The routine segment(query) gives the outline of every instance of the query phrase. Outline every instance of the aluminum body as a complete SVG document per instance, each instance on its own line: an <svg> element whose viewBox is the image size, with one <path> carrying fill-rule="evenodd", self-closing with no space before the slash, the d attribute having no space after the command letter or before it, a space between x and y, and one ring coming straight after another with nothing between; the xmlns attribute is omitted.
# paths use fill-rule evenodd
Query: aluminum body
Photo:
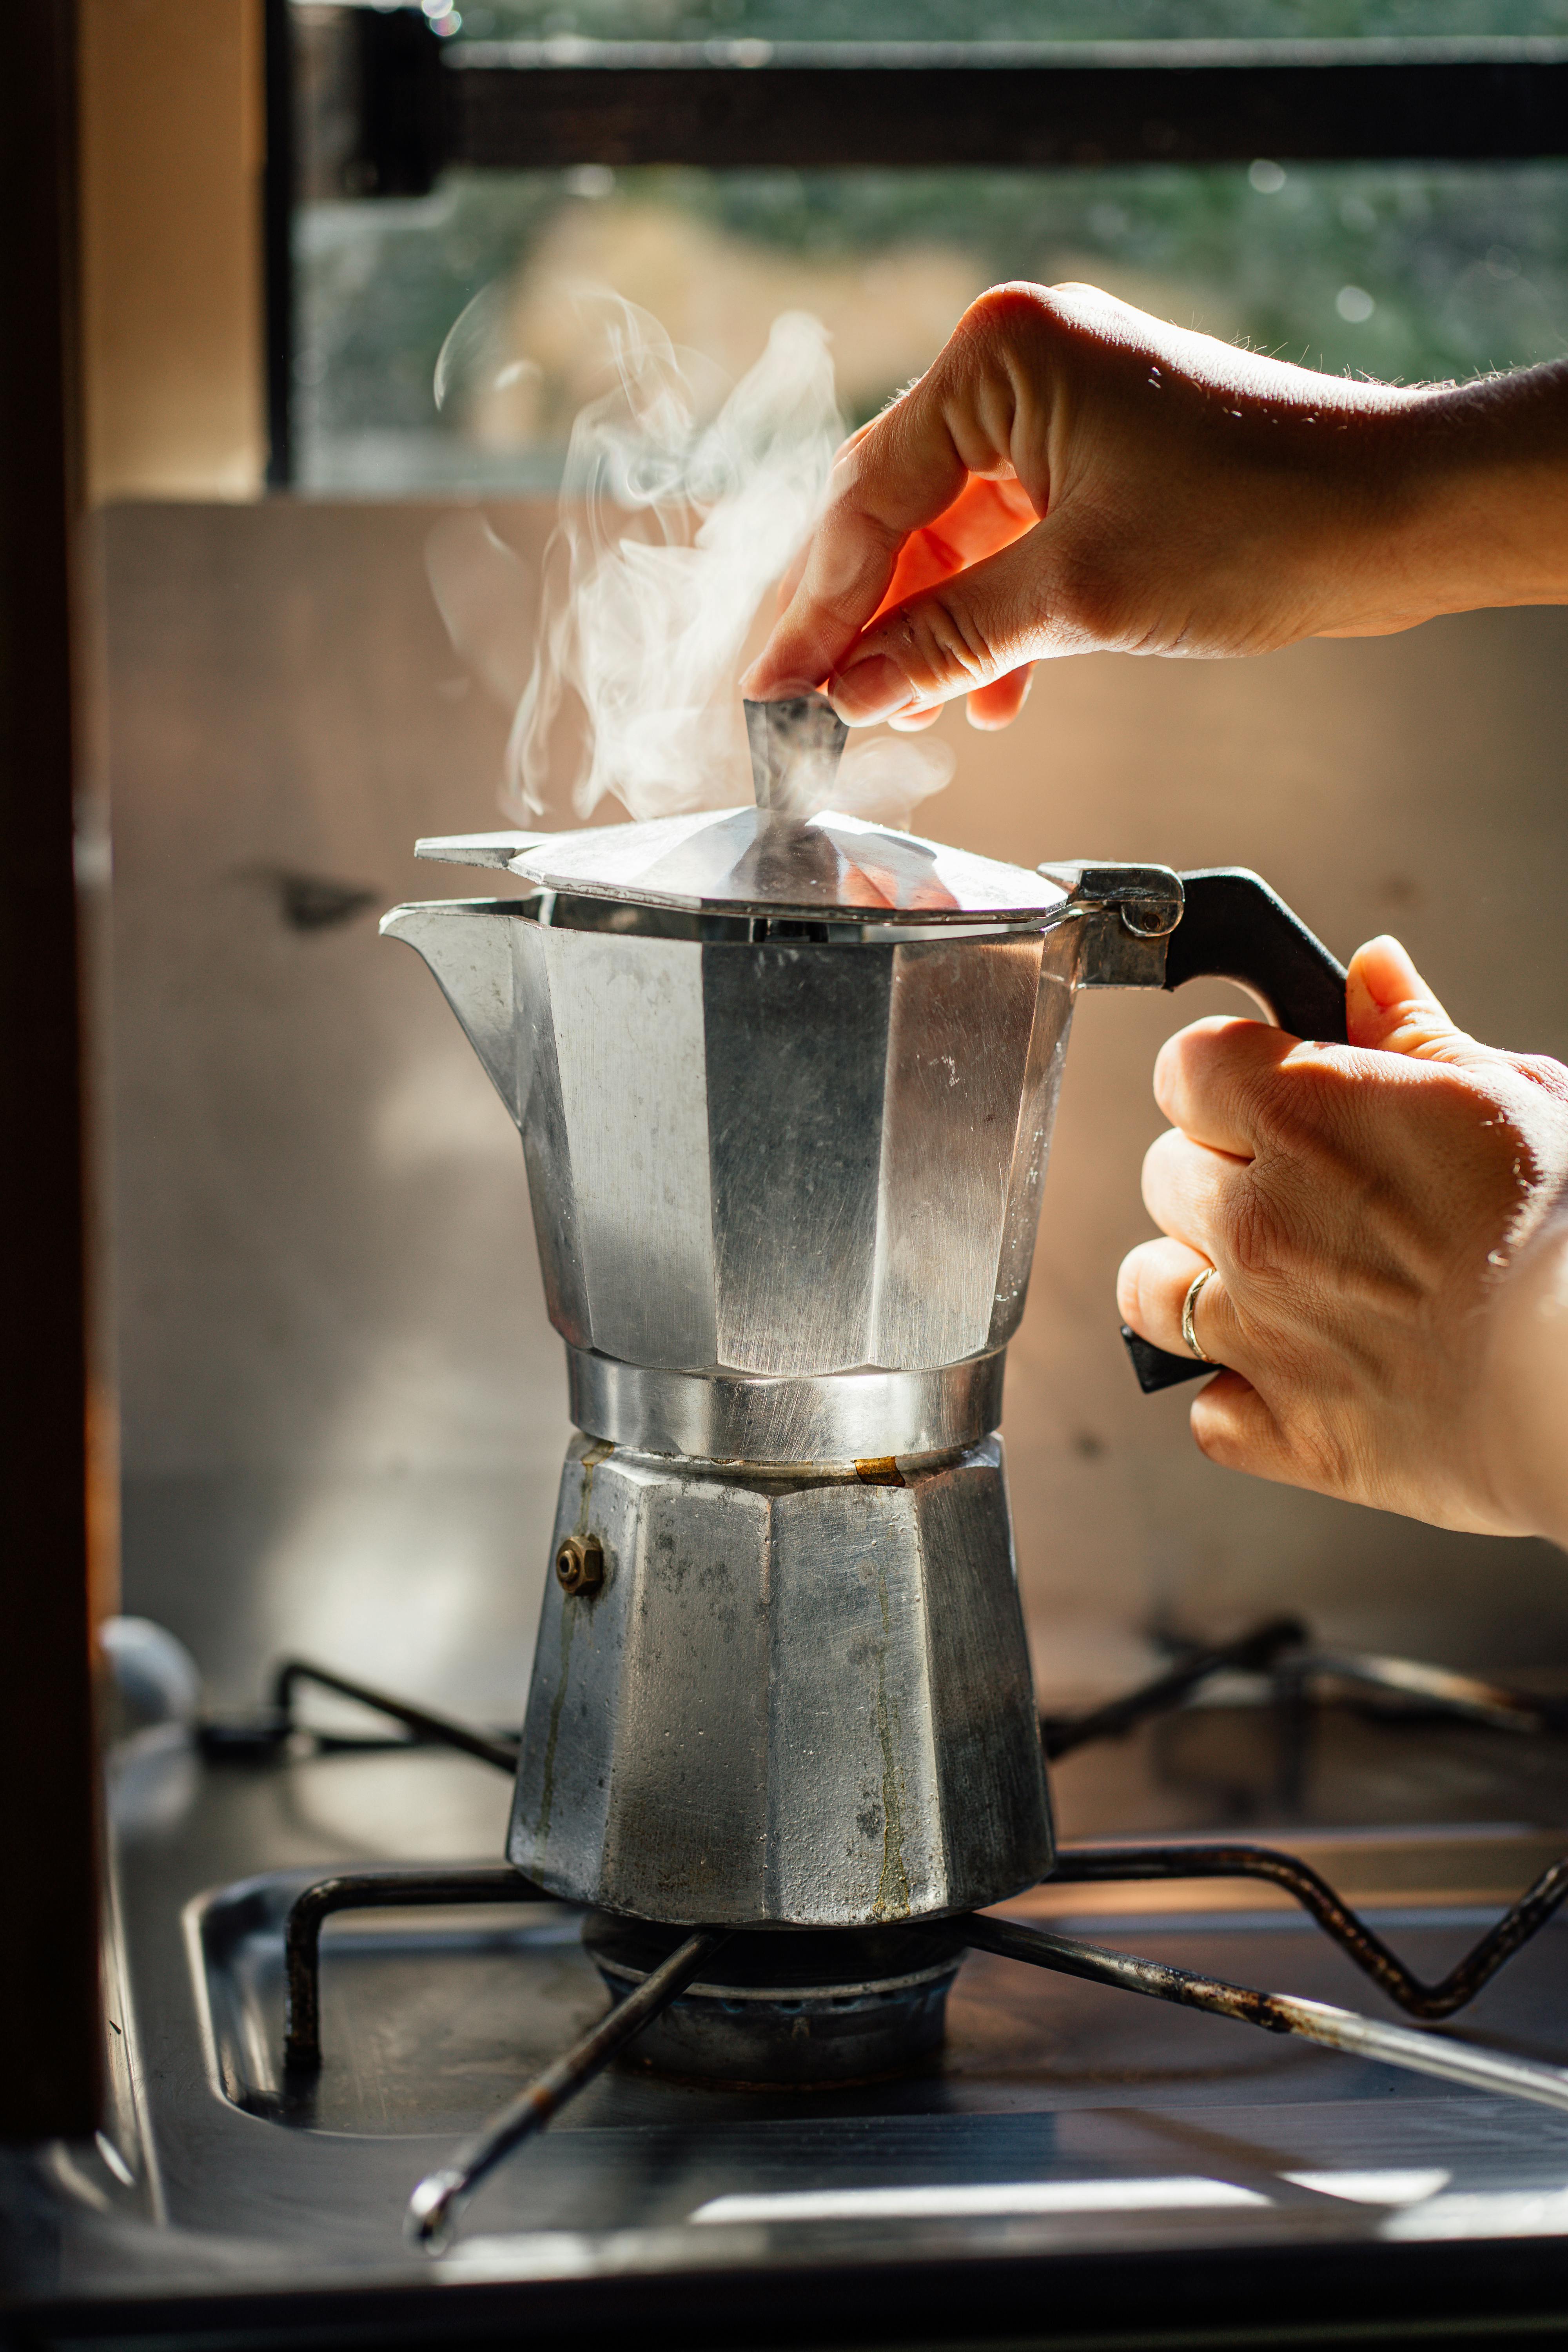
<svg viewBox="0 0 1568 2352"><path fill-rule="evenodd" d="M428 961L521 1131L551 1320L574 1348L640 1367L801 1379L870 1368L916 1371L952 1366L1005 1346L1022 1313L1083 937L1080 925L990 937L745 942L634 935L542 923L534 901L445 902L398 909L385 926Z"/></svg>
<svg viewBox="0 0 1568 2352"><path fill-rule="evenodd" d="M593 1534L603 1546L606 1575L596 1593L568 1595L552 1580L543 1612L507 1850L512 1862L552 1892L650 1920L731 1925L860 1926L957 1911L1019 1892L1051 1864L1049 1810L1013 1559L999 1438L922 1466L761 1473L574 1441L564 1469L555 1538Z"/></svg>
<svg viewBox="0 0 1568 2352"><path fill-rule="evenodd" d="M532 1878L570 1899L659 1923L852 1927L936 1916L1003 1900L1047 1874L1054 1850L996 1428L1005 1349L1023 1310L1075 989L1086 977L1160 978L1151 929L1080 891L1078 870L1043 880L867 827L763 824L753 811L666 845L649 896L649 826L520 845L517 837L429 845L439 855L539 871L533 898L400 908L383 923L430 964L521 1132L550 1315L568 1344L574 1443L563 1474L553 1547L595 1545L605 1570L587 1591L548 1588L525 1722L508 1853ZM1175 877L1114 869L1134 909L1181 906ZM817 920L829 870L859 897ZM599 896L573 895L554 866L575 860Z"/></svg>

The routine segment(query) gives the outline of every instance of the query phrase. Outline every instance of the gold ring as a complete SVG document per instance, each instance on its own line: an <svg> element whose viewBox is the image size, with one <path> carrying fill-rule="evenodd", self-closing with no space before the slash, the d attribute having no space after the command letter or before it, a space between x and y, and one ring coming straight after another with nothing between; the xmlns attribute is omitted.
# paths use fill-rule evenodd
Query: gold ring
<svg viewBox="0 0 1568 2352"><path fill-rule="evenodd" d="M1194 1319L1197 1301L1205 1286L1214 1276L1217 1269L1211 1265L1203 1269L1188 1286L1182 1309L1181 1325L1184 1343L1194 1358L1203 1362L1209 1363L1215 1360L1203 1348L1196 1338Z"/></svg>

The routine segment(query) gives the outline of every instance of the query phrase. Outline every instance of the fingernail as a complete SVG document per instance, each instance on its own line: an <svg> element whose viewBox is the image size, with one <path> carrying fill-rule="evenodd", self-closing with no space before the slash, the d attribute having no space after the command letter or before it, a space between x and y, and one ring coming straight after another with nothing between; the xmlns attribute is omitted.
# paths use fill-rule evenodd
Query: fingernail
<svg viewBox="0 0 1568 2352"><path fill-rule="evenodd" d="M828 698L840 718L850 725L877 723L909 704L913 699L909 681L888 656L871 654L829 681Z"/></svg>

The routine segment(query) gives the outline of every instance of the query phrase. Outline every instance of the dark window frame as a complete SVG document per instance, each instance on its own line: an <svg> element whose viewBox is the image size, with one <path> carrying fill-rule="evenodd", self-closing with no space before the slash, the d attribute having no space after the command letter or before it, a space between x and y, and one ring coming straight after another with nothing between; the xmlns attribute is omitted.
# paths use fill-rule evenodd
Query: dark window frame
<svg viewBox="0 0 1568 2352"><path fill-rule="evenodd" d="M447 165L510 170L680 163L709 168L1020 167L1288 162L1520 162L1568 155L1568 40L1542 37L1408 40L912 44L765 42L443 42L416 7L356 11L360 110L353 176L364 197L426 194ZM293 297L289 241L293 172L287 0L268 0L268 378L274 486L290 480Z"/></svg>
<svg viewBox="0 0 1568 2352"><path fill-rule="evenodd" d="M94 1058L75 871L76 807L91 782L80 700L92 669L81 478L77 180L76 7L56 0L7 27L5 76L0 81L0 191L11 229L0 256L0 795L8 864L6 919L0 932L0 1092L8 1118L0 1280L5 1344L0 1361L0 1607L6 1630L0 1710L0 1769L7 1790L5 1933L0 1938L0 2011L10 2033L0 2088L0 2142L89 2137L103 2118L102 2021L99 1986L100 1828L94 1717L92 1570L111 1567L89 1506L89 1412L106 1417L110 1400L91 1394L98 1352L93 1110L103 1072ZM21 2173L11 2173L13 2210L24 2232L49 2228L27 2208Z"/></svg>

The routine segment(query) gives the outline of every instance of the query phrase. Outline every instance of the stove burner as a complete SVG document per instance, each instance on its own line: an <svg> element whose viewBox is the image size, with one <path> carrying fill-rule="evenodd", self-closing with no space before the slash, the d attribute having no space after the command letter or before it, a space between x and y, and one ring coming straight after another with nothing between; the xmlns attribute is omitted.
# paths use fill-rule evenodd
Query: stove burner
<svg viewBox="0 0 1568 2352"><path fill-rule="evenodd" d="M417 2188L408 2211L412 2242L436 2252L448 2241L458 2209L501 2159L618 2057L679 2079L730 2088L828 2087L887 2078L923 2063L941 2048L947 1993L969 1947L1215 2014L1484 2091L1568 2110L1568 2073L1281 1993L1260 1992L982 1912L873 1929L740 1930L659 1926L595 1912L584 1939L613 1997L609 2012ZM1276 1883L1408 2014L1444 2018L1462 2008L1568 1899L1568 1856L1552 1864L1438 1985L1423 1984L1313 1870L1295 1857L1259 1845L1173 1843L1157 1846L1073 1847L1059 1852L1053 1878L1067 1883L1245 1876ZM1053 1757L1180 1704L1204 1679L1227 1667L1267 1672L1289 1708L1337 1686L1515 1732L1568 1732L1568 1706L1405 1661L1310 1653L1304 1627L1281 1618L1222 1648L1195 1650L1142 1689L1080 1718L1042 1720L1042 1743ZM309 1887L295 1901L286 1927L287 2068L297 2076L318 2069L320 1928L334 1910L365 1906L552 1900L520 1871L505 1864L490 1869L426 1867L342 1875ZM295 1735L292 1697L300 1682L315 1682L388 1715L416 1738L442 1742L513 1773L517 1747L298 1659L279 1669L275 1708L250 1725L208 1727L207 1752L218 1757L275 1747ZM385 1744L333 1738L330 1746Z"/></svg>
<svg viewBox="0 0 1568 2352"><path fill-rule="evenodd" d="M868 2084L906 2073L941 2049L946 2000L967 1945L961 1924L934 1922L872 1929L740 1931L726 1937L715 1967L698 1979L640 2034L626 2063L679 2079L734 2089L812 2089ZM585 1923L583 1941L616 2001L644 1982L689 1933L595 1913Z"/></svg>

